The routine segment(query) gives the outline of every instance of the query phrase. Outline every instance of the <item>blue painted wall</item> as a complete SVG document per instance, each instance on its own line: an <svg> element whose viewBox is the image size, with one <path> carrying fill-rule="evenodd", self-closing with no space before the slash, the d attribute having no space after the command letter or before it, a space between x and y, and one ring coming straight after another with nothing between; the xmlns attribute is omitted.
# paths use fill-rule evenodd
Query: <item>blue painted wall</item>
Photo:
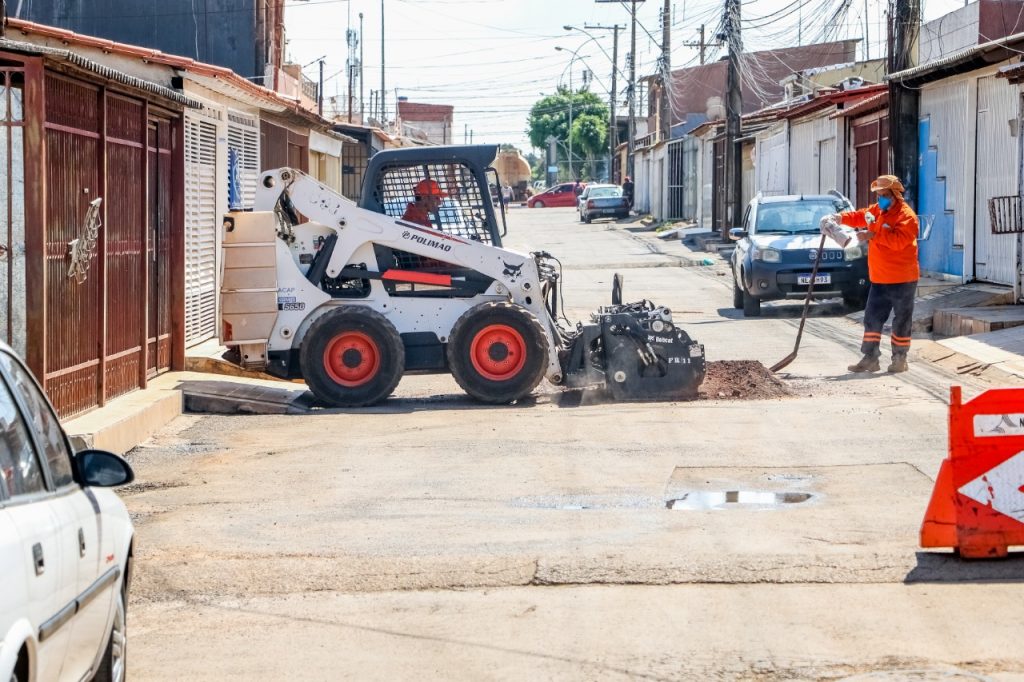
<svg viewBox="0 0 1024 682"><path fill-rule="evenodd" d="M919 122L919 183L918 212L921 228L919 242L919 256L922 270L927 273L949 275L961 277L964 271L964 256L962 248L954 250L954 214L946 209L946 179L938 175L937 160L942 150L930 146L930 119L926 118Z"/></svg>

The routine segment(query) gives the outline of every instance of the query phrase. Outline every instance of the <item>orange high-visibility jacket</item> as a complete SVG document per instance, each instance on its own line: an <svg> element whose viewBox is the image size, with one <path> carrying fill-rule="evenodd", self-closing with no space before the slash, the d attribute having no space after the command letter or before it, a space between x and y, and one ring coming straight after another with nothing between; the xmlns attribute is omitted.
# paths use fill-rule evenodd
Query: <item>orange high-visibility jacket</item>
<svg viewBox="0 0 1024 682"><path fill-rule="evenodd" d="M884 213L876 203L864 209L839 213L842 224L861 229L867 229L875 235L868 243L868 262L869 278L872 283L893 284L917 281L920 276L917 241L919 228L917 216L907 203L898 200ZM868 213L876 218L870 227L866 219Z"/></svg>

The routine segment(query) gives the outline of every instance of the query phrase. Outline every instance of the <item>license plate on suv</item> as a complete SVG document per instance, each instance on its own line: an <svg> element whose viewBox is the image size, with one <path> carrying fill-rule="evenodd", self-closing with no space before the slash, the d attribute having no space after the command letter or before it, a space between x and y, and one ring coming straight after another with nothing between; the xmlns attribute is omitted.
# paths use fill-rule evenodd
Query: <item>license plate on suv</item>
<svg viewBox="0 0 1024 682"><path fill-rule="evenodd" d="M825 284L831 284L831 278L830 274L818 274L815 278L814 282L815 286ZM810 285L811 279L811 274L803 274L798 276L798 280L797 281L798 285Z"/></svg>

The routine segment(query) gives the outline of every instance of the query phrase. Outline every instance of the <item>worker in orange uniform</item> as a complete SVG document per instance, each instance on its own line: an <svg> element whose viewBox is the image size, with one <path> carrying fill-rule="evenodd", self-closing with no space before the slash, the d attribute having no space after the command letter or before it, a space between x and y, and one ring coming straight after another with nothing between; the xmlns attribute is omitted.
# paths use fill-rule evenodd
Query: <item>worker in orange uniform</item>
<svg viewBox="0 0 1024 682"><path fill-rule="evenodd" d="M907 357L911 342L912 317L917 285L920 276L917 241L919 230L917 216L903 198L905 188L896 176L884 175L877 178L869 188L877 195L877 203L867 208L838 214L838 222L857 229L857 240L868 244L868 266L870 287L864 315L864 332L861 350L863 358L847 369L854 373L878 371L882 330L890 314L894 316L891 333L892 361L888 368L889 373L905 372L908 368Z"/></svg>
<svg viewBox="0 0 1024 682"><path fill-rule="evenodd" d="M449 195L443 191L436 181L429 179L423 179L413 187L414 195L414 202L408 204L402 219L428 227L435 227L431 220L431 214L436 215L441 205L441 200Z"/></svg>

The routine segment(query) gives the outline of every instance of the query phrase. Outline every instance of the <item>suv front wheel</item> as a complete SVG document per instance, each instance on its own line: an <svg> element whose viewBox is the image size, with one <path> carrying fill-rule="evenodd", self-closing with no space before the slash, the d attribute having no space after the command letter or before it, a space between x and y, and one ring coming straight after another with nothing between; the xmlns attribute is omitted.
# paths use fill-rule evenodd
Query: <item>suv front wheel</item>
<svg viewBox="0 0 1024 682"><path fill-rule="evenodd" d="M745 317L753 317L760 316L761 310L761 299L746 292L742 292L742 303L743 313Z"/></svg>
<svg viewBox="0 0 1024 682"><path fill-rule="evenodd" d="M733 307L738 310L743 308L744 304L744 291L739 286L736 281L735 274L733 280Z"/></svg>

